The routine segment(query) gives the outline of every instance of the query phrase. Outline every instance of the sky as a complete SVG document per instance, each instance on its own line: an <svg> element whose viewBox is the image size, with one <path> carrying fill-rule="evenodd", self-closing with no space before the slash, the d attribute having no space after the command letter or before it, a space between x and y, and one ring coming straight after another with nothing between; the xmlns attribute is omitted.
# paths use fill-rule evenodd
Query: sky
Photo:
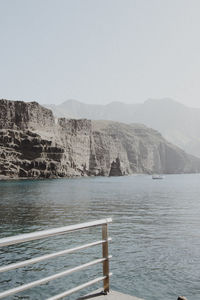
<svg viewBox="0 0 200 300"><path fill-rule="evenodd" d="M42 104L49 103L59 104L69 99L75 99L86 103L101 104L117 101L128 103L136 103L143 102L149 98L171 98L189 106L200 107L200 0L27 0L0 0L0 98L28 101L37 101Z"/></svg>

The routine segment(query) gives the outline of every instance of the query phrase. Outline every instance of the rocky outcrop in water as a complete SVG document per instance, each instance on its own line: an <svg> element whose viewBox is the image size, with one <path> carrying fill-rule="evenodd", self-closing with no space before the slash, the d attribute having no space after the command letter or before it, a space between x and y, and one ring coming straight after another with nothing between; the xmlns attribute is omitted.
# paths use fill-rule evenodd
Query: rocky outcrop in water
<svg viewBox="0 0 200 300"><path fill-rule="evenodd" d="M71 176L118 176L139 173L191 173L200 171L200 160L186 153L180 149L164 140L158 132L141 125L136 124L132 125L108 121L93 121L84 119L78 120L61 118L55 121L52 111L41 106L35 102L25 103L21 101L16 101L0 100L0 178L47 178Z"/></svg>
<svg viewBox="0 0 200 300"><path fill-rule="evenodd" d="M122 172L120 164L120 160L117 156L116 161L113 161L111 164L109 176L121 176L123 175Z"/></svg>

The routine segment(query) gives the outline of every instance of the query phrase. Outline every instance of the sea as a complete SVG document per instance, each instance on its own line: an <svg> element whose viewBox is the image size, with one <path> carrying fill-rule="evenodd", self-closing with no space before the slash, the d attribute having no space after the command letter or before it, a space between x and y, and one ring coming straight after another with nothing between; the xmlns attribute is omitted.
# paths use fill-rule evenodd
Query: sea
<svg viewBox="0 0 200 300"><path fill-rule="evenodd" d="M200 300L200 174L185 174L183 175L167 175L161 180L154 180L148 175L138 175L118 177L100 177L65 179L31 180L20 180L0 181L0 238L14 235L59 227L111 217L113 221L109 226L109 236L113 238L109 245L109 253L112 257L110 264L110 270L113 274L110 280L111 288L118 291L148 300L156 300L160 299L175 300L180 294L191 300ZM0 248L0 266L12 263L80 245L101 239L101 228L93 228L59 236ZM42 262L4 273L0 273L0 292L65 270L101 257L102 253L101 246L96 246L89 249L59 257L53 260L46 260ZM45 299L102 275L102 265L100 264L45 284L9 297L6 299ZM76 299L84 294L103 287L101 283L68 297L67 299Z"/></svg>

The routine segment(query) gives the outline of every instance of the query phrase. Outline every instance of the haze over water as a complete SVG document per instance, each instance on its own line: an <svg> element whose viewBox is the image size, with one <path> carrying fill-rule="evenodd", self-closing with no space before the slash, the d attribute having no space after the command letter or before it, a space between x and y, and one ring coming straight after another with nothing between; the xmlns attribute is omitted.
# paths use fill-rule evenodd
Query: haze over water
<svg viewBox="0 0 200 300"><path fill-rule="evenodd" d="M109 232L113 239L110 248L110 252L113 256L111 264L111 270L113 274L111 281L111 288L146 299L155 300L164 298L169 300L176 299L178 295L184 295L191 300L197 300L200 296L199 280L200 276L200 235L199 231L200 223L200 203L199 199L200 189L199 181L200 175L167 175L164 180L152 180L151 176L140 175L136 176L109 178L91 178L27 181L14 181L0 182L0 237L71 224L109 217L113 217L113 223L109 227ZM27 258L86 243L92 238L97 241L100 237L100 233L97 229L47 240L36 241L18 246L12 246L0 249L0 265L18 260L22 257ZM11 271L1 277L0 284L1 290L50 275L51 272L58 272L62 270L91 260L101 256L101 249L96 247L78 254L72 254L50 262L30 266L17 271ZM40 288L25 292L9 299L35 299L36 292L42 298L56 294L82 282L89 280L92 276L101 275L101 265L75 274L69 278L57 280ZM26 254L22 254L25 249Z"/></svg>

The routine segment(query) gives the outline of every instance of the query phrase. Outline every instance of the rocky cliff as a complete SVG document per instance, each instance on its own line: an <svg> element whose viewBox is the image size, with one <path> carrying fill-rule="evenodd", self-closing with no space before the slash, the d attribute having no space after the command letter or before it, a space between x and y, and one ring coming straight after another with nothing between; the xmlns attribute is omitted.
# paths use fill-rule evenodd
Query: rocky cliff
<svg viewBox="0 0 200 300"><path fill-rule="evenodd" d="M183 173L200 172L200 160L188 154L164 140L158 132L141 125L136 124L132 125L108 121L94 121L83 119L79 120L60 118L56 122L51 110L45 108L34 102L26 103L19 101L0 100L0 178L46 178L70 176L88 176L92 175L115 176L137 173Z"/></svg>
<svg viewBox="0 0 200 300"><path fill-rule="evenodd" d="M0 129L7 129L24 130L28 129L33 130L47 130L53 127L55 123L54 117L52 111L43 107L36 102L32 102L26 103L22 101L10 101L2 99L0 102Z"/></svg>

